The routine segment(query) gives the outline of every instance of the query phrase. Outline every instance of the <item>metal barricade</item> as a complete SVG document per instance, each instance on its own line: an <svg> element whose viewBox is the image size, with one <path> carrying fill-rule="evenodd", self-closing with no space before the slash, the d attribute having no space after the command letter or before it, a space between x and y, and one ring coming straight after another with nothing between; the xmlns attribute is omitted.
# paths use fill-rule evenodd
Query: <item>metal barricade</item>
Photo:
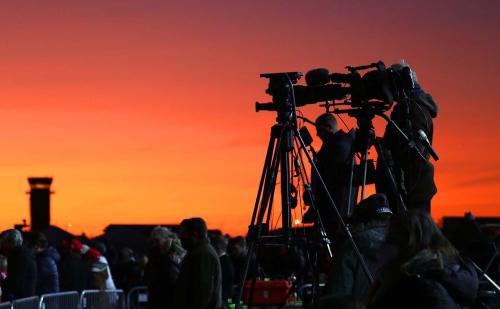
<svg viewBox="0 0 500 309"><path fill-rule="evenodd" d="M83 290L80 296L80 309L125 309L125 300L123 290Z"/></svg>
<svg viewBox="0 0 500 309"><path fill-rule="evenodd" d="M5 303L0 303L0 309L10 309L12 308L12 304L9 302L3 302Z"/></svg>
<svg viewBox="0 0 500 309"><path fill-rule="evenodd" d="M80 296L78 292L74 291L64 292L57 293L45 294L40 297L39 305L39 309L79 309Z"/></svg>
<svg viewBox="0 0 500 309"><path fill-rule="evenodd" d="M37 296L32 296L34 297L30 297L19 299L13 300L11 308L14 309L38 309L39 307L39 297Z"/></svg>
<svg viewBox="0 0 500 309"><path fill-rule="evenodd" d="M145 309L147 308L148 298L148 290L146 286L138 286L133 288L128 292L127 297L126 303L128 309Z"/></svg>

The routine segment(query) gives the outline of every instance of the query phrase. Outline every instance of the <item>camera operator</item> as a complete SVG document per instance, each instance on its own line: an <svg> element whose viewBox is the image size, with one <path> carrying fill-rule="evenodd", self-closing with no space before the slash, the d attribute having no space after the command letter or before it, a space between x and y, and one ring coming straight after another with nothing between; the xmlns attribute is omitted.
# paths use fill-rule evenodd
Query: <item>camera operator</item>
<svg viewBox="0 0 500 309"><path fill-rule="evenodd" d="M337 207L344 219L347 215L347 207L349 175L349 164L353 155L352 148L356 132L352 130L347 133L338 128L337 121L331 113L326 113L319 116L315 122L317 132L317 136L321 139L322 145L316 156L316 165ZM330 238L338 236L341 229L337 216L316 174L312 171L311 184L315 206L317 207L326 231ZM306 222L312 222L312 208L304 216Z"/></svg>
<svg viewBox="0 0 500 309"><path fill-rule="evenodd" d="M391 66L394 71L410 70L413 83L413 88L409 93L407 100L400 100L394 107L390 117L410 139L415 141L417 147L426 160L422 159L415 150L410 148L408 144L391 124L387 124L383 140L384 145L390 152L399 192L401 193L407 208L411 209L416 208L430 212L431 199L436 194L437 190L434 180L434 167L429 161L429 154L421 138L420 130L424 132L431 145L433 134L433 118L437 117L438 107L431 95L423 91L418 83L415 72L406 64L396 64ZM397 205L396 198L387 188L388 184L383 181L377 184L377 190L387 194L392 205ZM385 164L390 164L390 158Z"/></svg>

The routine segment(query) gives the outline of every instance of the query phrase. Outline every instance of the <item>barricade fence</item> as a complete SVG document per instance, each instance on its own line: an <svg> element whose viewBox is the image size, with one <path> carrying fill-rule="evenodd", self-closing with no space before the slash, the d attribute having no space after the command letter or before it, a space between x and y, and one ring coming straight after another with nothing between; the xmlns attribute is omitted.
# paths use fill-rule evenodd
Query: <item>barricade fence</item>
<svg viewBox="0 0 500 309"><path fill-rule="evenodd" d="M46 294L43 295L19 299L10 302L0 303L0 309L126 309L125 296L123 290L85 290L80 293L74 291ZM143 287L139 287L134 290L139 293ZM147 303L147 294L146 299L145 303ZM140 299L144 299L143 295ZM132 307L136 309L140 307ZM147 288L145 293L147 293Z"/></svg>
<svg viewBox="0 0 500 309"><path fill-rule="evenodd" d="M146 286L138 286L131 289L130 290L127 294L126 305L127 303L127 309L145 309L147 308L148 298L148 290Z"/></svg>
<svg viewBox="0 0 500 309"><path fill-rule="evenodd" d="M40 297L39 309L79 309L80 296L78 292L74 291L69 292L53 293L49 294L45 294Z"/></svg>
<svg viewBox="0 0 500 309"><path fill-rule="evenodd" d="M35 297L31 297L14 300L11 307L13 309L39 309L39 297L37 296L33 296Z"/></svg>
<svg viewBox="0 0 500 309"><path fill-rule="evenodd" d="M125 300L123 290L83 290L80 296L80 309L125 309ZM51 309L50 307L46 309Z"/></svg>

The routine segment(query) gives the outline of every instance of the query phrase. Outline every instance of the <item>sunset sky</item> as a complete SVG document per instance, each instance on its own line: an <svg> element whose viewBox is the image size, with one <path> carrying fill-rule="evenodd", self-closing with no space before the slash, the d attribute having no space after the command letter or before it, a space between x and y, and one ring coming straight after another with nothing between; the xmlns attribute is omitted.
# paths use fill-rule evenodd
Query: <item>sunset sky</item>
<svg viewBox="0 0 500 309"><path fill-rule="evenodd" d="M405 58L415 69L424 89L432 94L440 107L440 113L435 121L435 147L441 158L436 164L438 193L433 201L433 214L437 219L444 215L461 215L470 209L477 216L500 215L498 197L500 190L500 2L492 0L404 1L316 1L274 0L150 1L146 0L24 1L7 0L0 3L0 179L0 229L8 229L25 218L29 221L28 176L53 176L52 223L75 233L100 234L109 223L177 223L184 217L200 216L206 219L210 228L219 228L234 235L245 233L249 223L274 113L268 112L254 113L254 102L270 100L264 92L268 83L258 77L262 72L302 71L322 66L341 73L346 65L360 65L380 60L390 64ZM312 120L323 111L318 105L305 108L303 113Z"/></svg>

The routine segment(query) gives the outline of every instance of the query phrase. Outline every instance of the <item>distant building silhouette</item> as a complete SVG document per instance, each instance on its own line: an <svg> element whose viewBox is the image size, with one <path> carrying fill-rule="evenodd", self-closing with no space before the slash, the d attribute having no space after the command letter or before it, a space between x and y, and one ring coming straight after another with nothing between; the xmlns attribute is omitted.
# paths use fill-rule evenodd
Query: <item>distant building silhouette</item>
<svg viewBox="0 0 500 309"><path fill-rule="evenodd" d="M30 206L31 226L31 230L40 230L47 229L50 225L50 195L53 193L50 188L53 180L51 177L29 177L28 180L30 187L30 191L28 192L30 196Z"/></svg>

